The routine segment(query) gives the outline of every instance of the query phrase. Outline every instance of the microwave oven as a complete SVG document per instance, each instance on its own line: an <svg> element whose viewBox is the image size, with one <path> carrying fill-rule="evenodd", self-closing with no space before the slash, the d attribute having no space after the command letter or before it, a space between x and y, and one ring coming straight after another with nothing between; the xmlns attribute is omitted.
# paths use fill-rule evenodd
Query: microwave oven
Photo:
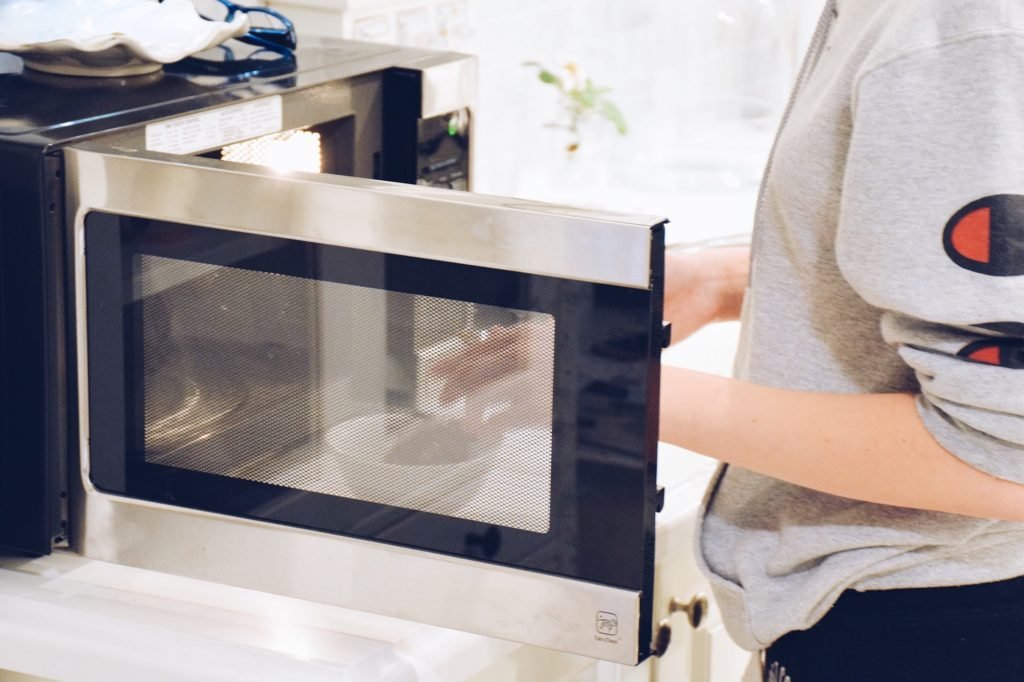
<svg viewBox="0 0 1024 682"><path fill-rule="evenodd" d="M29 556L59 551L445 626L633 665L655 649L653 591L659 358L667 334L662 324L664 221L470 194L475 60L462 55L350 42L322 41L299 48L289 69L266 72L167 72L125 79L70 78L30 72L16 58L0 55L0 316L3 342L0 426L0 548Z"/></svg>

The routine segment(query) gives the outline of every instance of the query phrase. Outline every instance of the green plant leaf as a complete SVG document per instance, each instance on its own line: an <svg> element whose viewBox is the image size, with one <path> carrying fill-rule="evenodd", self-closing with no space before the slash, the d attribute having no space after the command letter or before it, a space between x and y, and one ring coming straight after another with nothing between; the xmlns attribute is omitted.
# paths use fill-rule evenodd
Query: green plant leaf
<svg viewBox="0 0 1024 682"><path fill-rule="evenodd" d="M621 111L614 103L609 100L602 100L600 106L601 114L614 125L617 131L621 135L626 135L628 132L628 127L624 116Z"/></svg>
<svg viewBox="0 0 1024 682"><path fill-rule="evenodd" d="M563 80L553 73L545 69L541 69L538 74L538 78L545 83L554 85L561 90L564 90Z"/></svg>
<svg viewBox="0 0 1024 682"><path fill-rule="evenodd" d="M527 61L522 63L522 66L529 68L536 68L538 71L538 77L541 82L553 85L563 92L565 91L564 83L561 78L551 71L544 67L541 63L534 61Z"/></svg>
<svg viewBox="0 0 1024 682"><path fill-rule="evenodd" d="M582 110L587 111L594 110L597 103L595 97L589 92L585 90L573 90L568 93L571 98Z"/></svg>

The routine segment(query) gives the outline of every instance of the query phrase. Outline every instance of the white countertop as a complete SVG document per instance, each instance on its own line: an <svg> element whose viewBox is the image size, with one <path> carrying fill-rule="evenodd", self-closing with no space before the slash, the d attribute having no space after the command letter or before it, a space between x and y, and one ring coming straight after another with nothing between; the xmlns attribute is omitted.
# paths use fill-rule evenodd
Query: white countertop
<svg viewBox="0 0 1024 682"><path fill-rule="evenodd" d="M257 592L89 560L65 551L36 560L0 559L0 668L58 679L91 680L351 680L356 681L461 680L518 645L466 634Z"/></svg>

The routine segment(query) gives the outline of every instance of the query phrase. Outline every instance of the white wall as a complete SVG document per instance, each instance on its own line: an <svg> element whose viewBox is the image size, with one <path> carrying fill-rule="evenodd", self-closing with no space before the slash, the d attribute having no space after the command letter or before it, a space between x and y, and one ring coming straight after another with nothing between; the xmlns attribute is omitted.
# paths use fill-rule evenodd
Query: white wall
<svg viewBox="0 0 1024 682"><path fill-rule="evenodd" d="M823 0L442 0L270 0L270 4L292 14L303 31L468 51L480 55L480 77L476 135L476 190L481 192L535 196L607 204L623 192L665 193L754 191L773 132ZM571 58L599 83L609 87L631 126L630 135L621 139L602 125L587 133L580 155L587 163L565 165L564 134L544 126L558 117L557 95L538 81L523 61L540 61L554 66ZM590 168L582 173L571 170L580 164Z"/></svg>
<svg viewBox="0 0 1024 682"><path fill-rule="evenodd" d="M775 127L798 63L809 8L820 0L646 0L637 3L619 0L521 0L516 3L493 3L478 10L477 37L481 66L478 188L484 191L517 191L526 181L522 176L559 154L558 134L542 126L557 115L556 97L520 65L526 59L555 64L567 58L576 60L599 84L610 86L632 129L626 139L595 132L582 143L595 142L602 149L589 153L609 164L610 174L598 182L626 188L660 186L667 191L718 181L700 174L718 175L722 168L741 174L730 182L756 184L768 132ZM750 165L746 159L749 147L755 147L758 160Z"/></svg>

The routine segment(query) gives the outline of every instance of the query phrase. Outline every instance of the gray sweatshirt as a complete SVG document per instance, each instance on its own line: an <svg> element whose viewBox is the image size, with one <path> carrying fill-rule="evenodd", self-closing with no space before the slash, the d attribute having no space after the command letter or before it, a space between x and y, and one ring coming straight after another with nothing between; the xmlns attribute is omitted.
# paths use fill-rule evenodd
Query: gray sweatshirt
<svg viewBox="0 0 1024 682"><path fill-rule="evenodd" d="M838 393L914 392L925 426L948 451L971 466L998 477L1024 483L1024 2L1017 0L830 0L769 164L756 222L750 287L746 295L737 376L767 386ZM723 467L709 488L697 542L698 554L734 640L752 650L766 647L786 632L811 627L844 591L947 586L996 581L1024 575L1024 525L876 505L823 494L732 467Z"/></svg>

